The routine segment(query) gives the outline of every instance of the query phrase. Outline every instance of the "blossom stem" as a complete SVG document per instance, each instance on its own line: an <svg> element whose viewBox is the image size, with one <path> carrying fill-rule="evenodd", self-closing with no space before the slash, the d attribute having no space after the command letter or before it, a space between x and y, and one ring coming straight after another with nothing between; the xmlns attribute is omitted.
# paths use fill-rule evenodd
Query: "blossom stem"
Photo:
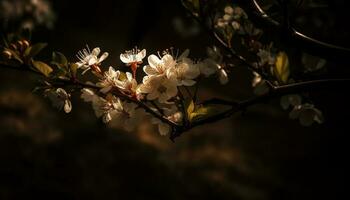
<svg viewBox="0 0 350 200"><path fill-rule="evenodd" d="M131 64L131 69L133 74L133 78L136 79L136 74L137 68L138 66L136 62L135 62Z"/></svg>
<svg viewBox="0 0 350 200"><path fill-rule="evenodd" d="M199 121L192 122L191 124L187 124L182 130L182 132L179 132L173 135L171 139L173 140L181 135L186 131L196 127L202 125L219 121L226 118L231 117L235 113L246 110L249 107L260 103L264 103L273 98L293 93L297 93L305 91L313 91L316 89L334 88L345 87L350 83L350 79L326 79L322 80L315 80L302 82L291 84L279 86L272 86L270 90L266 93L260 96L250 98L250 99L239 101L231 101L215 98L211 99L201 102L202 105L207 105L214 104L221 105L230 106L230 108L222 112L208 117Z"/></svg>

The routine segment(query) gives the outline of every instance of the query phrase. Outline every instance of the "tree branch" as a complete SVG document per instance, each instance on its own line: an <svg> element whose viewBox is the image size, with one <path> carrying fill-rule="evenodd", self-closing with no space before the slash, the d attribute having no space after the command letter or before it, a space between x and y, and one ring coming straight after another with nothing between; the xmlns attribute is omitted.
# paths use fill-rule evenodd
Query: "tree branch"
<svg viewBox="0 0 350 200"><path fill-rule="evenodd" d="M125 100L129 102L132 102L136 104L140 107L144 109L147 113L149 113L163 122L171 126L172 127L178 128L181 126L169 120L162 115L154 111L143 102L131 97L127 95L122 95L122 93L118 92L113 94L117 96L120 98ZM74 80L66 79L59 78L54 80L59 82L52 85L69 86L78 86L82 88L88 88L93 89L100 90L101 88L95 85L82 82L78 80ZM25 65L19 66L18 67L14 66L1 62L0 63L0 67L14 70L28 72L36 74L41 76L44 77L41 73L34 70Z"/></svg>

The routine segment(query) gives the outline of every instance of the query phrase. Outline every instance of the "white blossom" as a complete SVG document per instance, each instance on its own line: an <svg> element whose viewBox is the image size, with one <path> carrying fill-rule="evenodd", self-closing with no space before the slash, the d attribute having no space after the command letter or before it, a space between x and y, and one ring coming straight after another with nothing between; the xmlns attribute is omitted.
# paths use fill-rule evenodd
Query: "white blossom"
<svg viewBox="0 0 350 200"><path fill-rule="evenodd" d="M113 117L112 121L111 121L113 124L114 125L121 127L128 131L131 131L135 129L145 114L145 113L142 109L138 108L137 104L133 103L124 102L120 102L121 106L121 108Z"/></svg>
<svg viewBox="0 0 350 200"><path fill-rule="evenodd" d="M93 90L87 88L83 88L81 91L81 98L86 102L91 102L95 101L98 97Z"/></svg>
<svg viewBox="0 0 350 200"><path fill-rule="evenodd" d="M109 70L105 72L104 71L104 76L101 82L97 83L98 87L99 86L103 88L100 90L102 93L106 93L110 91L112 88L117 86L119 77L121 72L118 70L116 71L113 67L109 67Z"/></svg>
<svg viewBox="0 0 350 200"><path fill-rule="evenodd" d="M71 112L72 108L72 105L70 100L70 96L65 90L61 88L57 88L56 90L50 90L46 91L46 94L47 96L51 101L54 107L56 107L60 110L62 110L62 109L67 113Z"/></svg>
<svg viewBox="0 0 350 200"><path fill-rule="evenodd" d="M198 63L200 71L200 73L204 75L205 77L209 77L209 76L214 74L218 71L219 67L217 63L212 59L210 58L208 58L202 61L203 62Z"/></svg>
<svg viewBox="0 0 350 200"><path fill-rule="evenodd" d="M116 86L125 92L136 95L137 89L138 84L137 83L136 79L134 79L131 73L127 72L126 73L126 78L123 80L117 80L116 82Z"/></svg>
<svg viewBox="0 0 350 200"><path fill-rule="evenodd" d="M163 108L164 114L167 119L173 122L177 123L181 121L183 117L181 112L179 112L175 105L170 108ZM168 135L171 131L171 126L168 124L161 121L160 119L156 118L152 118L152 123L158 126L158 130L160 134L160 135L164 136Z"/></svg>
<svg viewBox="0 0 350 200"><path fill-rule="evenodd" d="M227 84L229 80L228 77L227 73L223 68L219 68L218 74L220 83L223 85Z"/></svg>
<svg viewBox="0 0 350 200"><path fill-rule="evenodd" d="M122 105L120 99L112 95L107 95L106 99L101 97L95 98L92 99L92 105L96 115L99 119L101 117L103 122L106 123L110 122L113 118L115 116L122 110Z"/></svg>
<svg viewBox="0 0 350 200"><path fill-rule="evenodd" d="M104 52L100 57L98 57L101 51L100 52L100 48L97 47L92 50L92 53L90 50L88 46L87 47L87 48L82 50L78 52L77 56L79 60L80 61L75 63L79 66L77 67L80 68L84 70L82 73L83 74L90 70L92 66L97 66L109 56L108 52Z"/></svg>
<svg viewBox="0 0 350 200"><path fill-rule="evenodd" d="M290 112L289 117L292 119L299 119L299 122L304 126L309 126L316 122L320 124L323 123L324 120L322 112L318 109L314 107L314 105L306 103L306 104L299 105L295 106L293 110Z"/></svg>
<svg viewBox="0 0 350 200"><path fill-rule="evenodd" d="M148 57L148 63L149 65L144 66L143 70L148 76L165 75L166 75L169 69L173 68L176 64L176 62L173 57L169 54L166 54L161 58L153 54Z"/></svg>
<svg viewBox="0 0 350 200"><path fill-rule="evenodd" d="M276 58L271 52L269 49L259 49L259 53L258 51L257 55L260 59L259 65L262 66L266 64L271 65L275 64Z"/></svg>
<svg viewBox="0 0 350 200"><path fill-rule="evenodd" d="M147 94L147 99L149 100L153 100L157 99L161 103L168 103L168 100L177 95L177 82L176 77L172 76L168 78L164 75L162 76L148 76L144 78L143 82L138 89L138 92L141 93Z"/></svg>
<svg viewBox="0 0 350 200"><path fill-rule="evenodd" d="M207 48L207 53L209 57L202 62L198 63L201 74L202 74L206 77L216 73L218 76L219 80L221 84L227 84L229 80L226 70L222 67L223 57L220 52L216 47L212 47L214 48Z"/></svg>
<svg viewBox="0 0 350 200"><path fill-rule="evenodd" d="M252 86L255 87L260 84L263 80L262 78L258 73L254 72L253 73L254 77L252 81Z"/></svg>
<svg viewBox="0 0 350 200"><path fill-rule="evenodd" d="M297 106L301 105L302 99L300 95L296 94L289 94L291 95L286 95L281 97L280 102L281 105L284 110L286 110L291 106Z"/></svg>
<svg viewBox="0 0 350 200"><path fill-rule="evenodd" d="M177 85L180 86L184 85L185 86L191 86L195 84L197 82L194 79L198 77L200 75L200 71L198 65L193 62L192 60L187 57L189 53L189 51L187 48L176 61L176 63L175 67L169 69L167 73L168 76L175 76L177 80Z"/></svg>
<svg viewBox="0 0 350 200"><path fill-rule="evenodd" d="M234 9L230 6L226 6L224 9L225 14L232 15L233 15L234 11Z"/></svg>
<svg viewBox="0 0 350 200"><path fill-rule="evenodd" d="M129 131L133 130L137 125L137 124L144 115L144 111L138 108L137 109L137 104L133 103L123 102L118 98L110 94L106 96L106 99L96 95L92 90L84 88L82 91L82 97L86 102L91 102L96 115L99 119L100 117L105 124L110 122L114 125L120 126Z"/></svg>
<svg viewBox="0 0 350 200"><path fill-rule="evenodd" d="M241 25L236 21L233 21L231 24L234 30L240 30Z"/></svg>
<svg viewBox="0 0 350 200"><path fill-rule="evenodd" d="M141 64L142 62L142 61L146 55L146 49L144 49L141 51L138 49L136 48L129 51L125 51L127 52L120 54L120 60L124 63L128 65L130 65L134 63L137 64Z"/></svg>
<svg viewBox="0 0 350 200"><path fill-rule="evenodd" d="M247 15L243 10L242 8L235 6L237 7L226 6L224 9L224 15L216 20L216 27L223 28L229 27L230 24L235 31L239 30L242 32L242 30L240 30L241 25L240 23L242 20L243 19L247 19Z"/></svg>

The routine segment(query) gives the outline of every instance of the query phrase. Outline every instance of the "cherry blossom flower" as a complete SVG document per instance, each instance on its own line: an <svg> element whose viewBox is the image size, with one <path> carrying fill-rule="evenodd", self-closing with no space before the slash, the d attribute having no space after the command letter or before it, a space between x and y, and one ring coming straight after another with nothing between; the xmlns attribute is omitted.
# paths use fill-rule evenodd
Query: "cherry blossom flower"
<svg viewBox="0 0 350 200"><path fill-rule="evenodd" d="M127 72L126 73L126 78L123 80L117 80L115 85L123 91L130 94L136 95L137 89L138 84L137 83L136 79L134 79L131 73Z"/></svg>
<svg viewBox="0 0 350 200"><path fill-rule="evenodd" d="M181 121L183 117L182 113L178 111L178 110L175 105L170 108L164 108L164 114L167 119L173 122L177 123ZM158 126L158 130L160 134L160 135L164 136L168 135L171 131L171 126L163 122L157 118L152 118L151 122L156 125Z"/></svg>
<svg viewBox="0 0 350 200"><path fill-rule="evenodd" d="M137 47L133 49L122 54L120 54L120 60L128 66L132 66L131 67L133 74L134 78L136 76L136 72L138 65L142 64L142 61L146 55L146 49L143 49L141 52Z"/></svg>
<svg viewBox="0 0 350 200"><path fill-rule="evenodd" d="M166 54L161 58L153 54L148 57L148 63L149 65L144 66L143 71L149 76L163 75L167 75L168 70L172 68L176 65L176 61L174 59L170 54Z"/></svg>
<svg viewBox="0 0 350 200"><path fill-rule="evenodd" d="M227 73L222 67L220 68L219 69L218 74L220 83L223 85L227 84L229 80L228 77Z"/></svg>
<svg viewBox="0 0 350 200"><path fill-rule="evenodd" d="M104 77L102 81L96 84L101 87L103 88L100 91L103 93L108 93L112 88L117 86L119 77L121 72L118 70L116 71L113 67L109 67L109 70L104 73Z"/></svg>
<svg viewBox="0 0 350 200"><path fill-rule="evenodd" d="M98 72L102 72L101 71L98 66L99 66L101 62L105 60L108 56L109 55L108 52L104 52L100 57L98 57L101 51L100 52L100 48L97 47L92 50L92 52L90 52L90 50L88 46L87 47L87 48L82 50L78 52L77 56L79 60L80 61L75 63L79 66L77 67L80 68L84 70L82 73L83 74L87 72L88 70L93 69Z"/></svg>
<svg viewBox="0 0 350 200"><path fill-rule="evenodd" d="M195 64L192 60L187 57L189 55L189 51L187 48L176 61L176 65L168 70L167 75L170 76L175 76L177 79L177 85L180 86L184 85L185 86L191 86L195 84L197 82L193 80L193 79L197 78L200 74L199 66Z"/></svg>
<svg viewBox="0 0 350 200"><path fill-rule="evenodd" d="M324 120L322 112L318 109L314 107L314 105L306 103L306 104L299 105L295 106L293 110L290 112L289 117L292 119L299 119L300 124L304 126L309 126L316 122L320 124L323 123Z"/></svg>
<svg viewBox="0 0 350 200"><path fill-rule="evenodd" d="M215 74L218 70L218 66L216 65L218 65L213 59L209 58L206 59L199 63L198 64L201 75L202 74L206 77L210 77L208 76Z"/></svg>
<svg viewBox="0 0 350 200"><path fill-rule="evenodd" d="M233 29L233 30L242 32L244 30L241 30L241 23L242 19L247 19L247 16L245 12L241 8L236 6L237 7L226 6L224 9L224 14L222 17L218 18L215 26L219 28L226 29L227 32L227 29L225 28L230 28L230 24Z"/></svg>
<svg viewBox="0 0 350 200"><path fill-rule="evenodd" d="M110 122L113 118L115 116L122 110L122 105L120 99L112 95L107 95L106 99L101 97L95 98L92 99L92 105L96 115L99 119L101 117L103 122L106 123Z"/></svg>
<svg viewBox="0 0 350 200"><path fill-rule="evenodd" d="M241 27L240 23L236 22L238 21L233 21L231 24L234 30L240 30L240 26Z"/></svg>
<svg viewBox="0 0 350 200"><path fill-rule="evenodd" d="M59 110L63 110L62 109L67 113L71 112L72 108L72 105L70 100L70 96L65 90L61 88L57 88L56 90L50 90L46 91L47 98L48 97L51 101L53 106L58 108Z"/></svg>
<svg viewBox="0 0 350 200"><path fill-rule="evenodd" d="M187 59L182 62L176 65L176 66L173 71L176 75L177 81L177 85L180 86L184 85L185 86L191 86L195 84L196 82L197 81L192 80L196 78L200 75L200 71L198 65L193 64L193 62L189 59Z"/></svg>
<svg viewBox="0 0 350 200"><path fill-rule="evenodd" d="M177 95L177 82L176 77L172 76L168 78L165 76L148 76L144 78L143 82L138 89L138 92L141 93L147 94L147 99L149 100L153 100L157 99L161 103L168 103L168 100Z"/></svg>
<svg viewBox="0 0 350 200"><path fill-rule="evenodd" d="M212 48L207 48L207 53L209 57L202 62L197 65L199 65L199 69L201 73L202 74L206 77L207 77L215 73L218 75L219 80L222 85L227 84L229 80L227 73L223 67L222 62L223 64L223 57L219 50L215 46Z"/></svg>
<svg viewBox="0 0 350 200"><path fill-rule="evenodd" d="M132 65L134 63L141 64L143 59L146 55L146 49L144 49L141 51L138 49L136 48L119 55L122 62L128 65Z"/></svg>
<svg viewBox="0 0 350 200"><path fill-rule="evenodd" d="M300 95L296 94L289 94L291 95L286 95L281 97L280 102L281 105L284 110L286 110L291 106L297 106L301 105L302 99Z"/></svg>
<svg viewBox="0 0 350 200"><path fill-rule="evenodd" d="M276 60L276 58L271 52L268 47L268 49L259 49L259 53L258 51L257 55L260 59L259 65L262 66L267 64L270 65L274 65Z"/></svg>
<svg viewBox="0 0 350 200"><path fill-rule="evenodd" d="M112 125L121 127L125 129L127 131L131 131L135 129L142 119L145 114L145 113L142 109L138 108L137 109L138 105L134 103L123 102L119 102L121 103L121 108L113 117L112 122L111 120Z"/></svg>
<svg viewBox="0 0 350 200"><path fill-rule="evenodd" d="M97 100L98 97L93 90L87 88L83 88L81 91L82 95L81 93L81 98L86 102L92 102L96 100Z"/></svg>

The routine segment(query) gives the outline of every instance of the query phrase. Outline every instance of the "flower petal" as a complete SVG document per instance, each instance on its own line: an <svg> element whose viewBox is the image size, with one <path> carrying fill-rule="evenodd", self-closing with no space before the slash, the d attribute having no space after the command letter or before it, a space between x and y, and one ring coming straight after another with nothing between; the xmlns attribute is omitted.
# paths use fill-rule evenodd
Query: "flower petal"
<svg viewBox="0 0 350 200"><path fill-rule="evenodd" d="M181 85L188 86L193 86L196 82L196 81L188 79L187 80L183 80L181 81Z"/></svg>
<svg viewBox="0 0 350 200"><path fill-rule="evenodd" d="M139 52L136 56L136 59L139 63L139 61L143 61L142 60L146 55L146 49L143 49L143 50Z"/></svg>
<svg viewBox="0 0 350 200"><path fill-rule="evenodd" d="M158 128L160 135L165 136L169 134L170 133L170 129L171 129L169 125L164 123L160 123L158 126Z"/></svg>
<svg viewBox="0 0 350 200"><path fill-rule="evenodd" d="M93 49L91 54L95 56L98 56L100 53L100 48L97 47Z"/></svg>
<svg viewBox="0 0 350 200"><path fill-rule="evenodd" d="M87 88L84 88L80 91L82 92L81 97L85 102L89 102L93 101L94 97L95 99L95 94L92 90Z"/></svg>
<svg viewBox="0 0 350 200"><path fill-rule="evenodd" d="M159 95L160 95L158 91L154 90L156 91L153 91L147 95L147 99L149 100L153 100L159 97Z"/></svg>
<svg viewBox="0 0 350 200"><path fill-rule="evenodd" d="M67 113L71 112L72 108L72 106L71 101L67 100L65 100L64 109L65 112Z"/></svg>
<svg viewBox="0 0 350 200"><path fill-rule="evenodd" d="M100 63L106 59L109 55L108 52L104 52L101 56L98 61L98 63Z"/></svg>
<svg viewBox="0 0 350 200"><path fill-rule="evenodd" d="M147 65L143 67L143 71L148 75L156 75L157 74L157 70L153 67L149 66L151 65Z"/></svg>
<svg viewBox="0 0 350 200"><path fill-rule="evenodd" d="M148 62L151 67L156 68L156 67L161 61L157 56L152 54L153 55L148 56Z"/></svg>
<svg viewBox="0 0 350 200"><path fill-rule="evenodd" d="M131 60L129 55L125 53L126 54L120 54L120 59L123 63L128 64L132 62L132 60Z"/></svg>
<svg viewBox="0 0 350 200"><path fill-rule="evenodd" d="M166 69L168 69L174 67L176 63L172 56L169 54L167 54L162 57L162 61Z"/></svg>
<svg viewBox="0 0 350 200"><path fill-rule="evenodd" d="M130 72L126 72L126 76L128 81L132 81L133 80L133 76Z"/></svg>
<svg viewBox="0 0 350 200"><path fill-rule="evenodd" d="M96 56L92 56L89 58L88 65L90 66L95 64L99 61L98 60Z"/></svg>
<svg viewBox="0 0 350 200"><path fill-rule="evenodd" d="M220 69L219 74L219 80L222 85L229 83L228 82L228 76L225 70L224 69Z"/></svg>
<svg viewBox="0 0 350 200"><path fill-rule="evenodd" d="M187 49L179 56L178 60L183 60L181 59L187 58L190 52L190 51L191 50Z"/></svg>

